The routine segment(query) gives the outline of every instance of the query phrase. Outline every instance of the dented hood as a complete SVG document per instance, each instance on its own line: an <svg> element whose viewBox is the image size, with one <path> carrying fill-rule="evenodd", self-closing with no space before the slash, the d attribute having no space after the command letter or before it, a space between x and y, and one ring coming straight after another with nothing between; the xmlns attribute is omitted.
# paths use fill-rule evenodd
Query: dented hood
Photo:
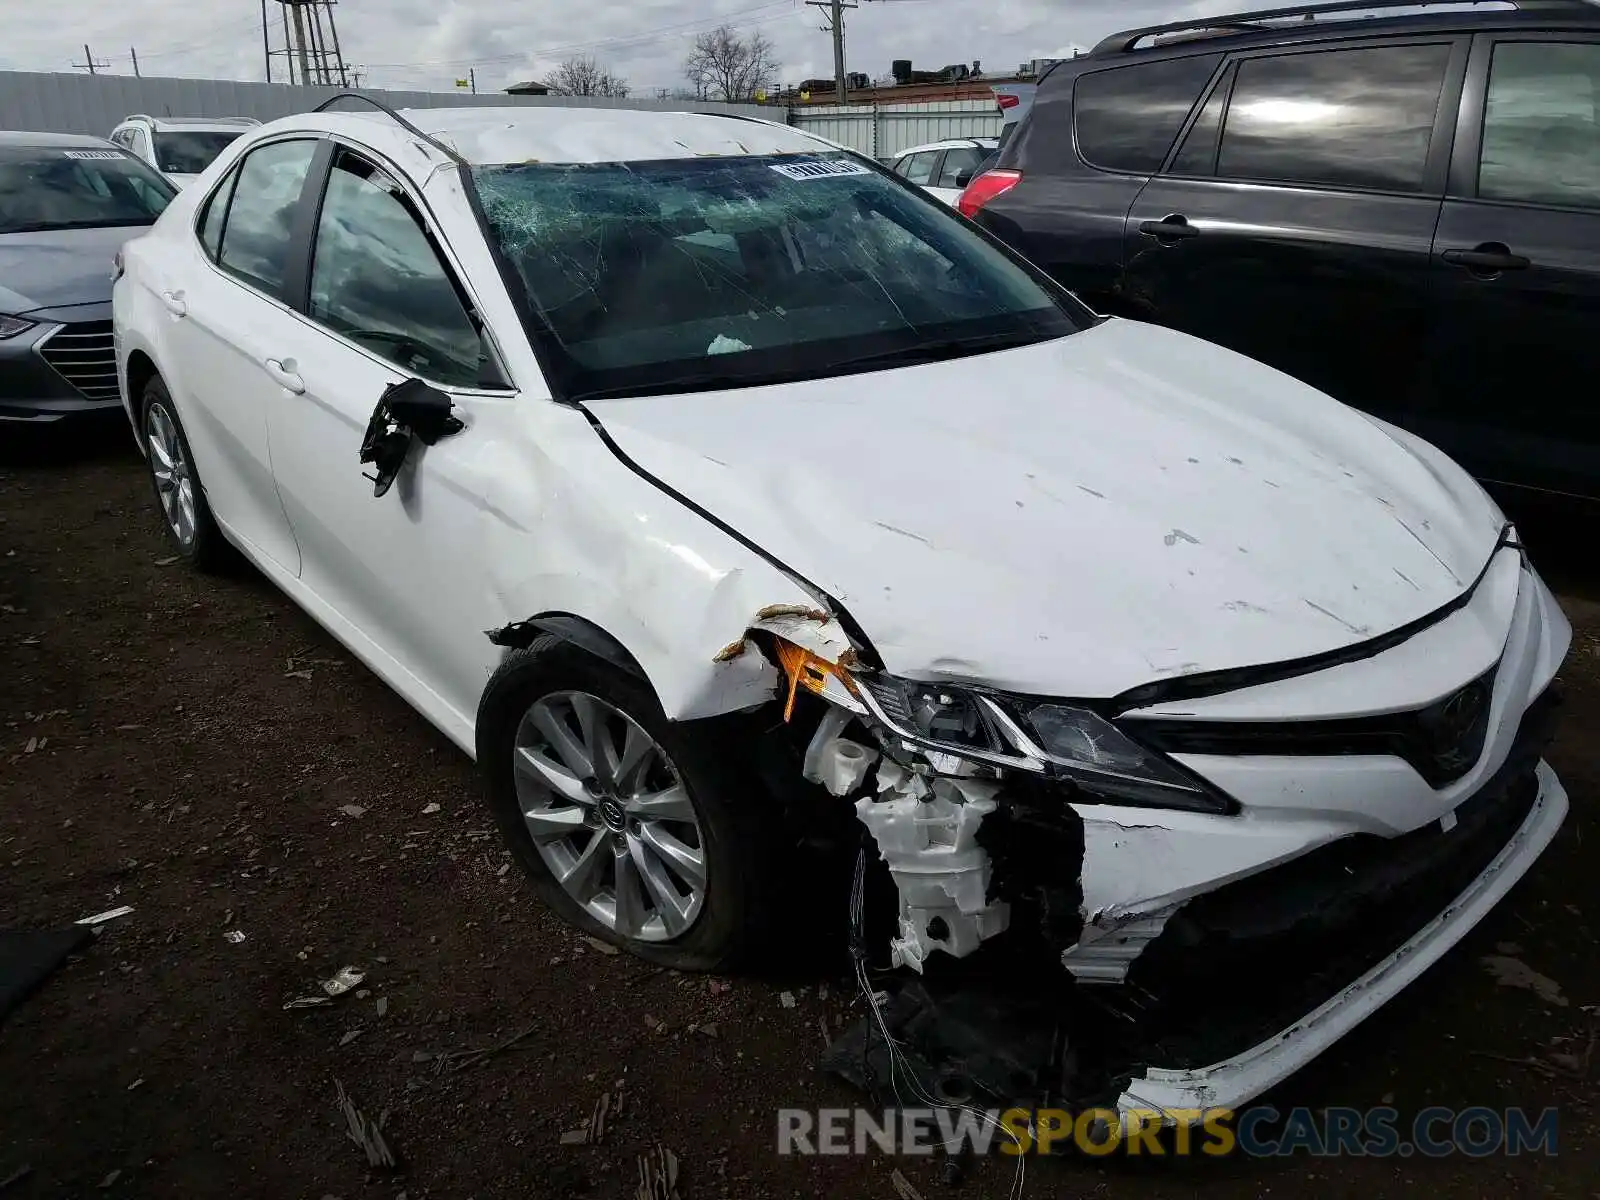
<svg viewBox="0 0 1600 1200"><path fill-rule="evenodd" d="M1138 684L1185 674L1295 659L1360 643L1430 613L1470 588L1496 546L1502 517L1477 485L1440 455L1417 456L1363 415L1255 361L1170 330L1115 319L1055 342L923 366L774 386L590 403L586 406L630 459L844 604L895 674L973 682L1039 694L1106 698Z"/></svg>

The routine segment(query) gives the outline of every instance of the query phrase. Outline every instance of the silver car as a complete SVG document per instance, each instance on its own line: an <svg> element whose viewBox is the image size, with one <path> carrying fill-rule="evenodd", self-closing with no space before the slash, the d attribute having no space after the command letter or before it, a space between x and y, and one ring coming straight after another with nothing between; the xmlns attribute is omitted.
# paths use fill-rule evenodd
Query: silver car
<svg viewBox="0 0 1600 1200"><path fill-rule="evenodd" d="M53 422L65 416L120 407L111 320L113 264L121 245L153 223L176 193L172 186L144 163L104 139L64 134L0 132L0 422Z"/></svg>

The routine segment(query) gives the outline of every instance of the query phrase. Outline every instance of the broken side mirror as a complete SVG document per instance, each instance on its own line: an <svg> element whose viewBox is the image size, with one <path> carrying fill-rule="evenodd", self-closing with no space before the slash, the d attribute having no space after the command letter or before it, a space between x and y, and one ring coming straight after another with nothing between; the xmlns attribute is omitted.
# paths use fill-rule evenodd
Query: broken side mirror
<svg viewBox="0 0 1600 1200"><path fill-rule="evenodd" d="M375 498L385 495L405 462L413 437L429 446L465 428L464 423L453 415L453 403L448 395L416 378L389 385L376 405L362 442L359 462L375 466L374 474L362 476L373 482Z"/></svg>

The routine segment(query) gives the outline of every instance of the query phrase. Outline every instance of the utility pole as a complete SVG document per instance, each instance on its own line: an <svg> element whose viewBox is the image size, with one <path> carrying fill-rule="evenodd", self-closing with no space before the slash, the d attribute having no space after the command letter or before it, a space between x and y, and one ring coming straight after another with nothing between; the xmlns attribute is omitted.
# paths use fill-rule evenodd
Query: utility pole
<svg viewBox="0 0 1600 1200"><path fill-rule="evenodd" d="M136 78L142 77L140 70L135 47L130 47L130 55L132 62L133 71Z"/></svg>
<svg viewBox="0 0 1600 1200"><path fill-rule="evenodd" d="M472 94L476 95L478 91L476 83L475 71L475 67L469 67L469 78Z"/></svg>
<svg viewBox="0 0 1600 1200"><path fill-rule="evenodd" d="M261 12L261 28L265 68L266 82L272 83L271 50L269 32L267 5L267 0L261 0L260 6Z"/></svg>
<svg viewBox="0 0 1600 1200"><path fill-rule="evenodd" d="M76 69L86 69L91 76L96 75L99 68L109 68L110 64L108 61L96 60L90 51L88 44L84 44L85 62L70 64Z"/></svg>
<svg viewBox="0 0 1600 1200"><path fill-rule="evenodd" d="M338 71L341 87L349 87L348 71L343 59L334 16L334 0L327 5L327 15L333 43L332 53L334 61L334 69ZM331 81L331 71L329 81Z"/></svg>
<svg viewBox="0 0 1600 1200"><path fill-rule="evenodd" d="M807 6L823 9L827 23L821 30L832 35L834 56L836 95L836 102L841 105L847 103L847 94L844 10L858 7L857 0L806 0Z"/></svg>
<svg viewBox="0 0 1600 1200"><path fill-rule="evenodd" d="M302 86L311 84L310 56L308 51L306 27L303 18L302 5L291 2L289 6L292 12L294 39L298 52L300 67L300 82ZM291 58L291 69L294 62Z"/></svg>
<svg viewBox="0 0 1600 1200"><path fill-rule="evenodd" d="M283 19L284 45L280 51L271 48L266 18L266 4L262 0L263 41L270 81L272 56L281 54L286 59L290 84L350 87L352 72L343 59L334 11L337 0L278 0Z"/></svg>

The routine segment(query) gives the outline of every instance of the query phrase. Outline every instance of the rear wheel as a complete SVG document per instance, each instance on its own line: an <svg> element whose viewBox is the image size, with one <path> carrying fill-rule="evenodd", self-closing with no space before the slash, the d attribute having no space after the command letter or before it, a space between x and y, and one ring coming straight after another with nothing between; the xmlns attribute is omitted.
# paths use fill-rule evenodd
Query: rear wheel
<svg viewBox="0 0 1600 1200"><path fill-rule="evenodd" d="M151 379L144 389L142 429L148 467L167 533L180 555L201 569L214 570L226 562L228 547L213 518L194 464L192 454L169 393L160 377Z"/></svg>
<svg viewBox="0 0 1600 1200"><path fill-rule="evenodd" d="M497 821L508 843L546 903L575 926L653 962L682 969L714 969L740 958L765 916L761 884L769 854L761 791L724 748L710 745L703 728L668 721L645 680L557 639L545 637L512 655L491 680L480 708L478 747Z"/></svg>

